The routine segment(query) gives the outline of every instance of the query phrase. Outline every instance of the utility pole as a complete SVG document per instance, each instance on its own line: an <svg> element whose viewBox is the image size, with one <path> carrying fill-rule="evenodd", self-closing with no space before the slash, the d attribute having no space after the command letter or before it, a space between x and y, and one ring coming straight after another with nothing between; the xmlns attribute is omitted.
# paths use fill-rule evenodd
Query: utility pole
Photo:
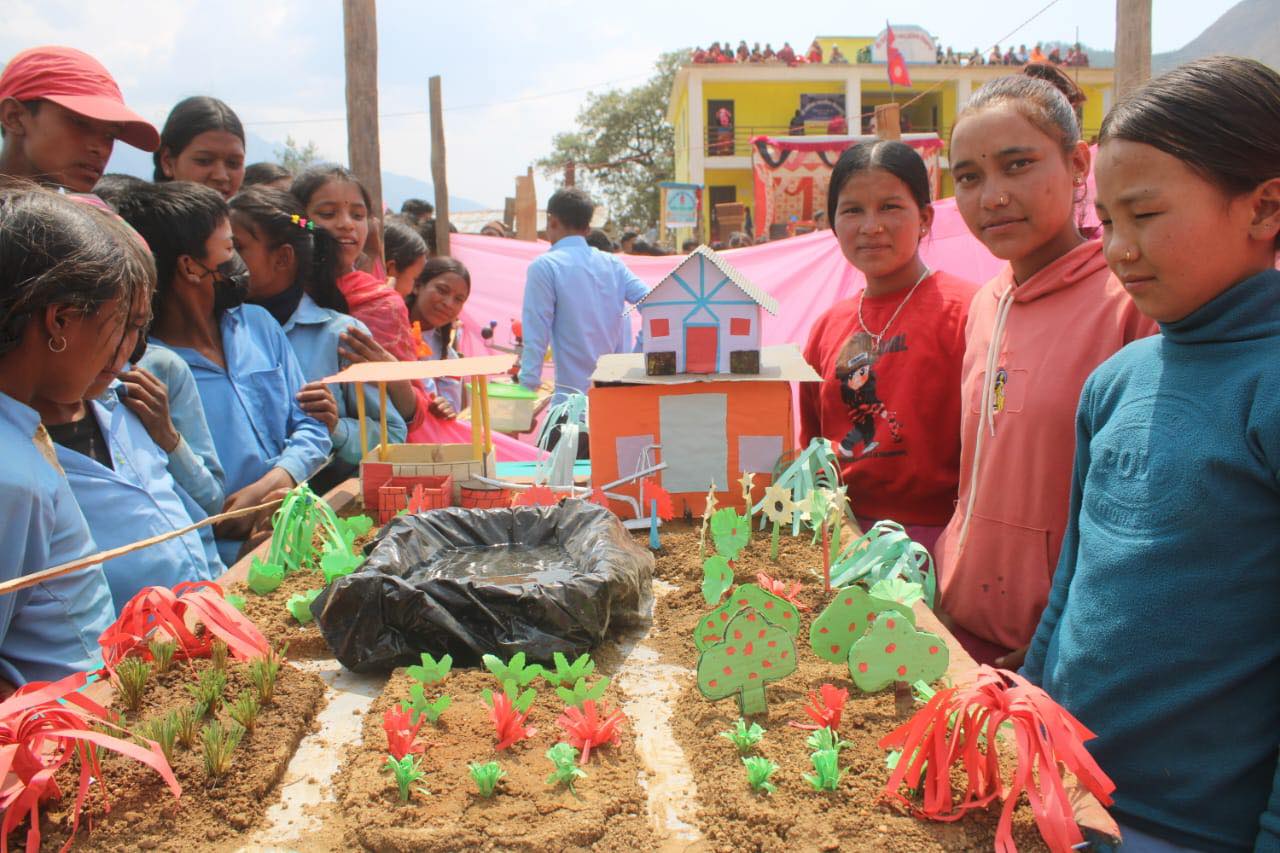
<svg viewBox="0 0 1280 853"><path fill-rule="evenodd" d="M1151 37L1152 5L1151 0L1116 0L1115 83L1117 101L1147 81L1151 75Z"/></svg>
<svg viewBox="0 0 1280 853"><path fill-rule="evenodd" d="M435 218L436 250L438 255L445 256L450 255L450 236L445 141L442 113L441 77L437 75L429 78L430 119L432 140L431 153L431 167L435 198Z"/></svg>
<svg viewBox="0 0 1280 853"><path fill-rule="evenodd" d="M344 39L348 157L351 170L361 181L371 196L373 207L368 214L381 220L383 209L382 203L378 112L376 0L343 0ZM381 245L380 230L371 229L370 239L365 248L366 253L381 260Z"/></svg>

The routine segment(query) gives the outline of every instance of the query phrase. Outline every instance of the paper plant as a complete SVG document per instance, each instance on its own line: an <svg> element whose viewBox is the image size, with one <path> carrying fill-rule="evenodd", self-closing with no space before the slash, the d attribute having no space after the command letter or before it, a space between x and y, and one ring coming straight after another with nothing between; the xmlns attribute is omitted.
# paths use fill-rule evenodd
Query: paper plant
<svg viewBox="0 0 1280 853"><path fill-rule="evenodd" d="M764 730L759 724L753 723L748 726L745 720L740 717L736 722L733 728L719 733L719 736L728 739L735 747L741 756L752 751L763 738Z"/></svg>
<svg viewBox="0 0 1280 853"><path fill-rule="evenodd" d="M996 850L1015 849L1010 829L1012 814L1025 791L1038 829L1052 851L1077 849L1083 841L1059 767L1069 772L1104 806L1109 806L1115 786L1085 749L1084 742L1095 735L1039 688L1013 673L981 665L971 686L940 689L910 720L881 739L879 746L902 753L883 790L884 796L906 804L913 813L932 820L956 820L970 810L987 809L995 799L1004 802L995 835ZM1012 746L1017 750L1012 776L1006 781L1002 774L1001 748ZM952 787L952 765L959 765L968 779L958 802ZM909 802L902 792L903 786L923 790L923 802ZM1002 740L998 733L1003 726L1011 726L1015 735Z"/></svg>
<svg viewBox="0 0 1280 853"><path fill-rule="evenodd" d="M706 558L703 564L703 578L701 590L705 603L711 606L717 605L729 589L733 586L734 574L727 559L717 553Z"/></svg>
<svg viewBox="0 0 1280 853"><path fill-rule="evenodd" d="M551 488L543 485L535 485L528 489L516 492L512 501L513 506L535 507L539 506L552 507L558 504L559 499Z"/></svg>
<svg viewBox="0 0 1280 853"><path fill-rule="evenodd" d="M755 474L752 472L744 471L738 482L741 488L743 502L746 513L747 521L749 522L753 511L752 508L754 504L753 495L754 480Z"/></svg>
<svg viewBox="0 0 1280 853"><path fill-rule="evenodd" d="M868 591L872 597L884 600L897 602L909 608L917 601L923 600L924 596L923 589L919 584L907 581L899 577L891 577L875 582Z"/></svg>
<svg viewBox="0 0 1280 853"><path fill-rule="evenodd" d="M591 682L584 678L578 678L570 687L556 687L555 691L562 701L568 706L582 707L586 701L592 700L597 701L602 698L610 682L609 678L599 678Z"/></svg>
<svg viewBox="0 0 1280 853"><path fill-rule="evenodd" d="M849 742L842 740L834 730L828 727L824 727L814 730L806 739L806 743L811 749L821 751L826 750L839 751L850 746Z"/></svg>
<svg viewBox="0 0 1280 853"><path fill-rule="evenodd" d="M837 789L840 781L844 774L838 767L838 758L839 754L837 750L816 750L811 755L811 759L814 769L814 774L803 774L803 778L816 791L833 791Z"/></svg>
<svg viewBox="0 0 1280 853"><path fill-rule="evenodd" d="M405 755L398 758L389 755L386 762L382 769L393 773L398 789L399 798L401 802L408 802L412 784L423 777L425 773L422 769L420 756Z"/></svg>
<svg viewBox="0 0 1280 853"><path fill-rule="evenodd" d="M437 723L441 715L452 703L451 696L443 695L434 700L430 700L426 697L424 686L418 682L410 686L410 699L400 701L400 707L402 711L412 712L414 723L420 725L423 717L433 725Z"/></svg>
<svg viewBox="0 0 1280 853"><path fill-rule="evenodd" d="M331 584L338 579L354 572L363 561L363 557L350 551L345 545L338 546L333 543L327 543L320 561L320 565L326 586Z"/></svg>
<svg viewBox="0 0 1280 853"><path fill-rule="evenodd" d="M819 730L825 728L838 731L842 718L842 712L849 695L847 690L824 682L819 688L819 692L810 691L808 695L809 703L804 710L814 724L791 722L792 727L809 730Z"/></svg>
<svg viewBox="0 0 1280 853"><path fill-rule="evenodd" d="M565 655L560 652L554 652L553 657L554 669L542 667L542 676L550 686L570 686L580 679L589 676L594 672L595 664L588 654L583 654L570 663Z"/></svg>
<svg viewBox="0 0 1280 853"><path fill-rule="evenodd" d="M839 473L837 460L829 440L816 436L806 448L797 453L787 466L779 471L775 470L772 484L787 491L795 503L802 506L807 505L808 496L816 489L822 487L833 489L839 485ZM792 535L798 535L802 518L802 513L796 513L788 521L792 526Z"/></svg>
<svg viewBox="0 0 1280 853"><path fill-rule="evenodd" d="M311 608L312 604L323 590L313 589L291 595L286 603L286 608L292 617L300 623L304 624L312 622L314 618Z"/></svg>
<svg viewBox="0 0 1280 853"><path fill-rule="evenodd" d="M283 565L262 562L258 557L254 555L247 573L246 584L250 590L259 595L266 595L278 588L283 581L285 572Z"/></svg>
<svg viewBox="0 0 1280 853"><path fill-rule="evenodd" d="M421 664L408 666L406 671L407 675L422 684L426 685L442 681L447 677L451 670L452 664L452 655L445 654L438 661L428 653L421 653Z"/></svg>
<svg viewBox="0 0 1280 853"><path fill-rule="evenodd" d="M507 775L496 761L492 761L485 763L472 762L468 764L468 771L477 788L479 795L485 798L491 798L495 792L499 781Z"/></svg>
<svg viewBox="0 0 1280 853"><path fill-rule="evenodd" d="M328 504L303 483L290 490L273 517L273 532L265 563L269 567L280 567L285 574L313 565L315 557L315 533L320 532L325 553L341 553L350 558L355 537L353 531L359 529L363 523L340 522Z"/></svg>
<svg viewBox="0 0 1280 853"><path fill-rule="evenodd" d="M567 742L582 751L580 763L587 764L592 749L607 745L617 745L620 737L620 727L626 722L626 718L620 709L609 710L603 703L598 704L592 700L586 700L581 707L567 707L556 722L565 732Z"/></svg>
<svg viewBox="0 0 1280 853"><path fill-rule="evenodd" d="M769 780L778 767L776 763L759 756L752 756L741 759L747 771L748 782L754 792L773 793L777 788Z"/></svg>
<svg viewBox="0 0 1280 853"><path fill-rule="evenodd" d="M695 630L694 637L695 646L701 651L724 639L726 628L735 614L746 608L753 608L768 622L780 627L793 636L798 633L800 621L798 611L791 603L768 592L754 584L743 584L733 591L727 600L717 608L701 618Z"/></svg>
<svg viewBox="0 0 1280 853"><path fill-rule="evenodd" d="M764 519L772 522L770 557L776 562L778 558L779 539L781 526L785 524L791 524L795 514L795 507L789 490L775 483L766 487L764 498L761 504Z"/></svg>
<svg viewBox="0 0 1280 853"><path fill-rule="evenodd" d="M839 588L861 581L869 586L888 578L900 577L920 585L924 592L926 605L932 608L934 604L936 581L932 558L925 548L909 538L900 524L890 521L878 522L865 534L841 551L831 570L831 583Z"/></svg>
<svg viewBox="0 0 1280 853"><path fill-rule="evenodd" d="M717 503L715 487L713 482L709 488L704 504L704 509L701 518L701 523L699 535L699 559L705 558L706 554L706 538L711 518L716 509Z"/></svg>
<svg viewBox="0 0 1280 853"><path fill-rule="evenodd" d="M573 795L578 796L574 786L577 779L586 777L587 773L578 766L579 750L567 743L559 742L548 749L545 753L545 757L553 763L553 772L547 777L546 784L551 785L564 784Z"/></svg>
<svg viewBox="0 0 1280 853"><path fill-rule="evenodd" d="M801 603L798 599L798 595L803 585L799 582L793 582L789 585L783 581L774 579L766 573L761 572L756 575L758 585L766 591L793 604L799 610L806 611L810 609L806 604Z"/></svg>
<svg viewBox="0 0 1280 853"><path fill-rule="evenodd" d="M916 630L910 622L894 612L886 612L879 615L868 632L855 642L850 649L848 659L851 676L856 686L866 692L875 692L895 682L934 681L946 672L949 656L946 644L937 635Z"/></svg>
<svg viewBox="0 0 1280 853"><path fill-rule="evenodd" d="M834 598L810 626L810 645L816 655L834 663L847 663L850 648L872 625L881 612L892 612L901 616L904 621L914 625L914 615L909 607L896 602L877 599L857 585L836 590Z"/></svg>
<svg viewBox="0 0 1280 853"><path fill-rule="evenodd" d="M421 752L426 746L416 740L423 723L421 719L412 722L410 713L394 705L385 710L383 720L383 726L387 741L387 750L390 755L398 760L410 754Z"/></svg>
<svg viewBox="0 0 1280 853"><path fill-rule="evenodd" d="M536 733L536 729L525 725L529 712L517 709L505 692L497 693L485 691L485 700L489 707L489 716L494 728L497 741L495 748L500 751L508 748L519 741L529 738Z"/></svg>
<svg viewBox="0 0 1280 853"><path fill-rule="evenodd" d="M517 652L506 665L497 656L485 654L482 658L483 665L496 677L504 692L518 711L527 712L536 695L536 690L532 688L524 689L543 674L542 666L536 664L526 665L526 657L524 652ZM484 691L486 702L492 703L488 695L488 691Z"/></svg>
<svg viewBox="0 0 1280 853"><path fill-rule="evenodd" d="M232 655L239 660L249 660L269 651L268 643L254 625L224 599L221 587L211 581L178 583L172 590L156 586L144 588L125 604L115 622L100 635L99 642L108 672L132 652L145 650L150 641L166 638L176 643L175 659L209 657L215 637L226 643ZM198 634L192 629L201 624L205 629Z"/></svg>
<svg viewBox="0 0 1280 853"><path fill-rule="evenodd" d="M784 629L769 623L754 608L748 607L738 612L727 625L723 642L708 647L699 657L697 668L698 686L703 695L714 701L737 695L741 715L746 716L764 712L766 708L765 685L785 677L796 670L794 637Z"/></svg>
<svg viewBox="0 0 1280 853"><path fill-rule="evenodd" d="M729 562L734 561L750 539L750 519L741 515L731 506L716 511L711 515L710 526L713 540L717 553Z"/></svg>

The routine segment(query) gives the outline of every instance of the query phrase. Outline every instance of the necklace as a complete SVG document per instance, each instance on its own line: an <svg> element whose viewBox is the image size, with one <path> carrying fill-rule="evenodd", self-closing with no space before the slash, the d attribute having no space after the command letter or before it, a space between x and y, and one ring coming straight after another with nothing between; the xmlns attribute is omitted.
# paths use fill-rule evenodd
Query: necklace
<svg viewBox="0 0 1280 853"><path fill-rule="evenodd" d="M865 287L859 299L857 311L857 317L862 329L871 337L875 353L879 354L881 341L884 335L889 329L918 287L930 274L931 270L926 266L920 276L894 311L887 322L879 333L872 332L862 316L862 308L865 295Z"/></svg>

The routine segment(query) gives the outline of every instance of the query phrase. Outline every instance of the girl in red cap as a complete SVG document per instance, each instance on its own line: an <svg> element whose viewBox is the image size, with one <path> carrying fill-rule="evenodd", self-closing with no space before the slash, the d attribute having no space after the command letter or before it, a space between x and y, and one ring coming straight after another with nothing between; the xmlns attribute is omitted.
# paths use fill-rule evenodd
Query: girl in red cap
<svg viewBox="0 0 1280 853"><path fill-rule="evenodd" d="M25 178L73 192L89 193L104 172L117 138L145 151L155 151L160 139L154 127L125 105L119 88L107 70L95 58L72 48L51 46L28 49L13 57L0 75L0 134L4 135L0 152L0 174Z"/></svg>

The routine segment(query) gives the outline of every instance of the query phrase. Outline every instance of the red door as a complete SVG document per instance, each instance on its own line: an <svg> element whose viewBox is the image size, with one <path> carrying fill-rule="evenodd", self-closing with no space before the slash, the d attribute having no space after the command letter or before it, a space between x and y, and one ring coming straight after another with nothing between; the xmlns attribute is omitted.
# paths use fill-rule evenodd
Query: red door
<svg viewBox="0 0 1280 853"><path fill-rule="evenodd" d="M718 326L691 326L686 328L685 350L686 362L685 373L717 373Z"/></svg>

